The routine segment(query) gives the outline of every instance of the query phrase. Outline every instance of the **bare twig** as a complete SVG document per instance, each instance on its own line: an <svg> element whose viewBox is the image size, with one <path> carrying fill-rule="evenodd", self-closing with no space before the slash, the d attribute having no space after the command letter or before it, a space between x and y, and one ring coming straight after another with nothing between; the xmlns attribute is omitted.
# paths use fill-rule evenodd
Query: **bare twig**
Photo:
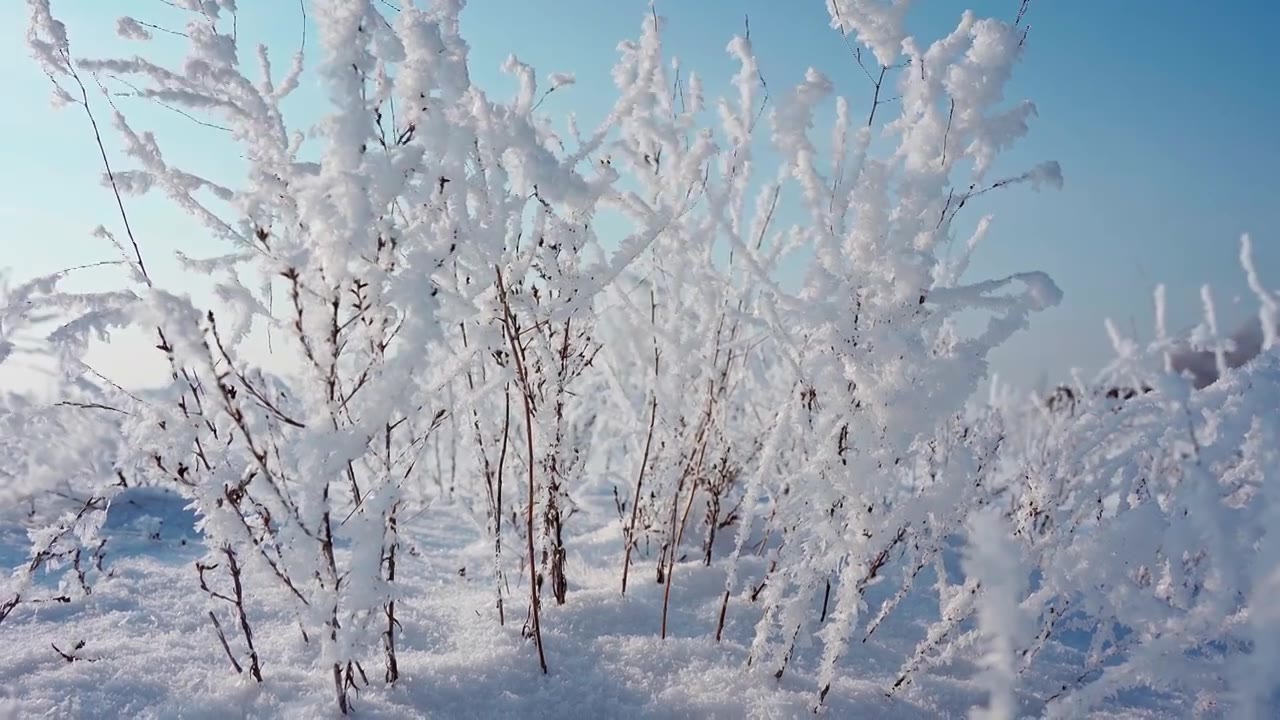
<svg viewBox="0 0 1280 720"><path fill-rule="evenodd" d="M243 668L235 657L230 647L220 623L214 611L210 609L208 616L212 622L216 633L224 650L236 673L243 674Z"/></svg>

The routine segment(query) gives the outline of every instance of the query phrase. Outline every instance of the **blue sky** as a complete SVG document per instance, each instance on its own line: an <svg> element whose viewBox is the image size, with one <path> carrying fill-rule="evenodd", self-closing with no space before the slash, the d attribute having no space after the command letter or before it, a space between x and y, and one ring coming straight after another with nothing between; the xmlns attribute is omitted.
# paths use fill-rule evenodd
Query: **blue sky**
<svg viewBox="0 0 1280 720"><path fill-rule="evenodd" d="M1028 139L1005 159L1004 171L1047 159L1060 160L1067 181L1063 191L1036 193L1023 189L994 196L973 214L993 212L996 225L970 271L976 277L1040 268L1053 276L1067 295L1062 306L1035 318L1032 328L997 353L996 370L1017 384L1032 384L1043 373L1056 382L1074 366L1093 371L1110 356L1103 319L1150 334L1152 288L1157 281L1169 285L1171 320L1176 328L1197 322L1199 284L1211 283L1228 327L1255 310L1237 262L1239 234L1252 233L1264 281L1280 287L1280 135L1280 56L1273 30L1280 26L1280 3L1256 0L1216 4L1177 0L1037 0L1031 4L1029 49L1008 96L1033 99L1041 110ZM108 257L110 251L88 233L97 224L115 225L111 194L98 184L99 162L82 114L49 107L47 80L25 54L25 2L0 2L0 61L8 87L0 115L0 261L21 276ZM512 50L541 72L574 71L579 83L552 96L543 107L555 115L572 109L588 120L602 115L611 98L610 70L617 41L634 36L648 7L642 0L472 0L464 15L464 34L473 47L473 76L498 93L512 86L497 67ZM705 77L711 95L734 70L723 48L748 14L762 70L777 97L812 65L827 73L858 113L869 101L868 87L818 0L658 0L658 12L670 19L666 39L669 51ZM113 16L127 12L143 20L176 27L174 11L155 1L54 0L54 9L70 22L73 46L86 56L110 47ZM169 113L120 101L170 142L172 156L234 172L234 159L219 150L220 135ZM199 229L160 201L134 201L138 237L154 256L182 246L200 251ZM242 1L241 29L278 47L277 66L282 68L298 40L297 4L291 2ZM917 0L911 29L927 40L950 29L964 9L1012 18L1019 0ZM315 102L322 94L308 87L298 102ZM133 364L115 357L111 362L127 374Z"/></svg>

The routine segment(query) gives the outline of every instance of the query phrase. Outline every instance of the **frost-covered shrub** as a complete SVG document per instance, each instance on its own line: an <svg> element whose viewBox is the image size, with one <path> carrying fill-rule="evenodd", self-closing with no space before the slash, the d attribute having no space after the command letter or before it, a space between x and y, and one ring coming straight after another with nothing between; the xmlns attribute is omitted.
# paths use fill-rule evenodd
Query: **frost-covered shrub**
<svg viewBox="0 0 1280 720"><path fill-rule="evenodd" d="M1261 595L1269 590L1276 569L1271 528L1280 463L1274 447L1280 386L1280 362L1273 339L1262 339L1257 356L1234 370L1226 364L1210 294L1205 292L1205 322L1193 335L1203 352L1219 354L1218 380L1200 390L1201 378L1174 365L1173 358L1186 345L1166 334L1163 289L1157 292L1157 338L1145 347L1111 329L1118 360L1097 380L1100 387L1143 389L1139 392L1076 392L1069 413L1060 405L1005 408L1020 430L1001 460L1001 473L1008 490L1007 515L1036 580L1020 600L1020 612L1035 618L1041 629L1019 652L1019 674L1027 672L1045 645L1069 630L1084 630L1091 639L1079 680L1049 699L1047 711L1055 717L1078 717L1119 691L1134 687L1182 690L1261 717L1274 703L1275 679L1257 671L1273 634ZM1266 323L1274 309L1274 294L1259 285L1245 238L1243 259Z"/></svg>
<svg viewBox="0 0 1280 720"><path fill-rule="evenodd" d="M0 491L0 512L11 518L20 512L36 523L70 506L85 503L105 481L123 483L112 461L118 449L123 408L108 404L91 379L93 370L79 360L93 331L94 306L103 298L75 293L65 289L67 278L89 266L67 270L11 286L6 273L0 273L0 362L19 363L35 361L27 373L38 379L52 371L59 390L54 402L36 393L0 392ZM59 354L49 359L45 335L55 341Z"/></svg>
<svg viewBox="0 0 1280 720"><path fill-rule="evenodd" d="M1059 302L1060 292L1044 274L1032 273L976 282L962 280L971 251L990 225L985 217L963 247L951 250L958 213L975 195L1021 183L1061 183L1057 163L1046 163L1018 175L993 181L986 179L996 156L1024 135L1035 106L1025 102L1004 108L1002 88L1021 52L1023 31L1013 24L966 14L953 33L926 47L906 34L895 7L859 2L832 3L833 21L872 49L879 79L894 70L902 111L884 126L897 145L885 158L871 156L872 124L856 129L847 104L838 100L831 174L822 172L810 134L815 106L830 92L830 83L815 70L770 115L773 139L783 158L781 177L799 185L807 218L791 231L814 250L797 293L761 288L756 320L768 328L789 371L789 395L773 415L748 496L768 492L774 500L769 522L778 544L761 599L764 609L752 651L753 660L782 675L800 639L816 632L823 642L820 696L825 696L859 622L864 590L898 557L908 566L928 567L948 536L964 528L968 513L991 501L997 490L985 482L1003 437L998 421L971 427L962 422L966 403L985 374L987 353L1024 325L1030 314ZM956 319L973 310L989 317L985 330L962 334ZM753 522L749 516L742 524L724 602L739 588L734 566ZM969 190L957 193L950 180L953 173L965 173ZM827 617L812 610L819 597L831 611L825 628L813 626ZM916 575L903 579L906 591Z"/></svg>
<svg viewBox="0 0 1280 720"><path fill-rule="evenodd" d="M186 3L186 58L170 67L139 57L74 60L66 29L44 1L30 2L32 51L54 80L57 99L78 105L98 127L85 79L97 72L127 79L138 96L218 118L247 161L244 176L233 186L170 163L159 140L116 110L111 119L134 169L107 171L107 183L120 197L121 255L132 271L133 291L90 298L95 308L76 320L89 332L125 322L149 330L170 368L170 381L144 402L110 386L98 389L126 414L116 466L127 475L145 475L175 486L196 504L212 557L200 565L201 583L212 599L232 605L255 679L261 674L241 587L244 581L277 583L292 600L301 625L331 672L339 708L349 709L349 692L368 681L362 663L381 645L388 682L397 679L395 585L400 520L431 481L423 456L439 432L506 388L524 409L515 416L526 452L510 454L511 475L527 474L529 556L540 545L541 564L563 602L558 526L563 481L576 469L568 418L559 405L593 352L589 334L591 300L626 257L587 261L595 233L582 221L613 188L613 179L579 168L596 139L568 152L534 110L537 86L531 70L513 58L505 68L520 80L518 97L498 103L472 84L458 27L459 3L404 9L389 22L370 2L313 2L321 49L315 72L329 89L331 104L323 117L297 119L284 108L305 70L301 52L282 74L272 69L267 48L259 49L254 67L242 66L234 2ZM199 220L224 249L217 256L185 260L186 269L214 278L211 302L169 291L148 265L145 248L127 220L130 194L158 192ZM294 360L286 372L269 372L254 353L254 328L270 333L279 352ZM145 25L126 19L120 26L127 38L146 41ZM241 667L214 615L215 628L234 665ZM535 631L540 579L532 581ZM303 142L308 131L320 140L314 149Z"/></svg>

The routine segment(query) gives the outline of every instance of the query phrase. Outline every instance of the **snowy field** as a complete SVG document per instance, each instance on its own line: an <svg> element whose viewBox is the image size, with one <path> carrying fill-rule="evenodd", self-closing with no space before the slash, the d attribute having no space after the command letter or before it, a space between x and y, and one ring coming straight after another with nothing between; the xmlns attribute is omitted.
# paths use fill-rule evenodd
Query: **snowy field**
<svg viewBox="0 0 1280 720"><path fill-rule="evenodd" d="M993 370L998 353L1043 314L1071 302L1049 272L978 263L999 210L1064 187L1064 167L1023 144L1040 111L1010 84L1030 42L1031 0L1010 1L986 19L970 11L917 23L902 0L828 0L816 26L840 49L842 84L812 66L788 76L760 63L749 19L724 31L719 78L700 75L673 57L660 3L638 12L601 91L558 67L542 75L516 55L475 62L464 2L129 0L144 15L102 19L99 4L27 0L26 47L61 112L79 123L85 163L105 199L89 254L45 272L20 263L0 276L0 716L19 718L876 718L1280 718L1280 300L1248 234L1224 251L1238 267L1232 310L1249 321L1233 334L1217 290L1153 287L1150 329L1105 324L1114 357L1089 377L1068 374L1033 390L1003 383Z"/></svg>
<svg viewBox="0 0 1280 720"><path fill-rule="evenodd" d="M677 564L668 639L657 639L664 587L653 582L653 562L640 564L626 596L619 593L622 542L616 521L572 540L572 587L565 607L548 606L542 618L550 675L541 674L532 643L520 635L526 609L515 602L506 627L499 626L486 573L493 552L462 508L446 506L430 509L408 530L412 559L404 563L402 681L395 689L371 689L355 699L358 718L809 718L817 689L814 653L802 650L784 678L745 666L758 609L743 597L730 603L723 642L712 640L724 579L723 571L694 562ZM71 602L25 606L0 627L0 668L6 717L149 718L315 718L333 714L326 687L297 628L271 606L287 604L287 597L263 594L252 598L256 643L266 661L262 685L236 679L205 614L209 605L192 567L204 554L180 499L147 490L122 496L106 527L105 576L93 585L93 594ZM902 719L961 718L984 698L971 662L959 661L931 670L891 697L887 692L938 610L918 600L902 609L842 664L841 676L828 697L829 717ZM1019 711L1038 716L1047 697L1077 681L1088 639L1080 634L1069 643L1053 645L1021 683ZM1128 693L1099 708L1091 718L1181 718L1194 701L1174 694ZM0 555L8 565L18 565L28 550L25 535L12 525L5 527ZM613 507L592 507L603 522ZM754 577L762 574L763 562L750 562Z"/></svg>

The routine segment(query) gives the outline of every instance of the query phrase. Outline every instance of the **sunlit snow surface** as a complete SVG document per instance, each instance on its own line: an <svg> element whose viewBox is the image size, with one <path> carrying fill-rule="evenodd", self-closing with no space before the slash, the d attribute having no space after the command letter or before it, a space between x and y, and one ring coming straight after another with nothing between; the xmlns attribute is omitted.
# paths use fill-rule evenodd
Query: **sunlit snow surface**
<svg viewBox="0 0 1280 720"><path fill-rule="evenodd" d="M724 642L713 642L724 572L692 561L676 567L668 639L658 639L663 587L655 583L652 559L636 563L627 596L619 595L620 536L603 497L592 511L599 529L574 537L568 605L544 604L543 624L550 675L540 674L532 644L520 635L526 612L519 575L512 575L506 627L498 625L489 573L491 548L462 508L439 502L410 527L413 551L401 568L407 592L402 604L401 682L390 690L383 685L380 660L372 657L365 667L373 683L356 698L357 718L684 718L811 717L819 656L813 647L803 648L781 681L746 666L747 653L757 614L745 597L730 603ZM278 591L255 592L249 600L265 681L261 687L234 674L205 613L215 606L200 589L194 563L206 552L183 500L165 491L133 488L117 497L104 527L106 576L95 582L92 595L66 603L26 604L0 626L0 717L135 718L314 718L334 715L331 692L296 626L287 620L287 597ZM960 718L984 699L971 664L959 663L925 674L891 698L885 694L936 610L936 601L906 604L866 643L857 643L827 701L829 718ZM1038 716L1044 699L1078 677L1088 636L1062 636L1075 647L1052 645L1036 663L1036 675L1021 677L1021 712ZM1192 699L1132 693L1115 699L1099 717L1182 717ZM25 533L12 523L0 532L0 556L10 567L20 563L26 551ZM748 569L758 579L764 564L753 557ZM873 589L867 602L874 608L882 598ZM52 646L81 659L66 661ZM55 593L48 578L41 588Z"/></svg>

